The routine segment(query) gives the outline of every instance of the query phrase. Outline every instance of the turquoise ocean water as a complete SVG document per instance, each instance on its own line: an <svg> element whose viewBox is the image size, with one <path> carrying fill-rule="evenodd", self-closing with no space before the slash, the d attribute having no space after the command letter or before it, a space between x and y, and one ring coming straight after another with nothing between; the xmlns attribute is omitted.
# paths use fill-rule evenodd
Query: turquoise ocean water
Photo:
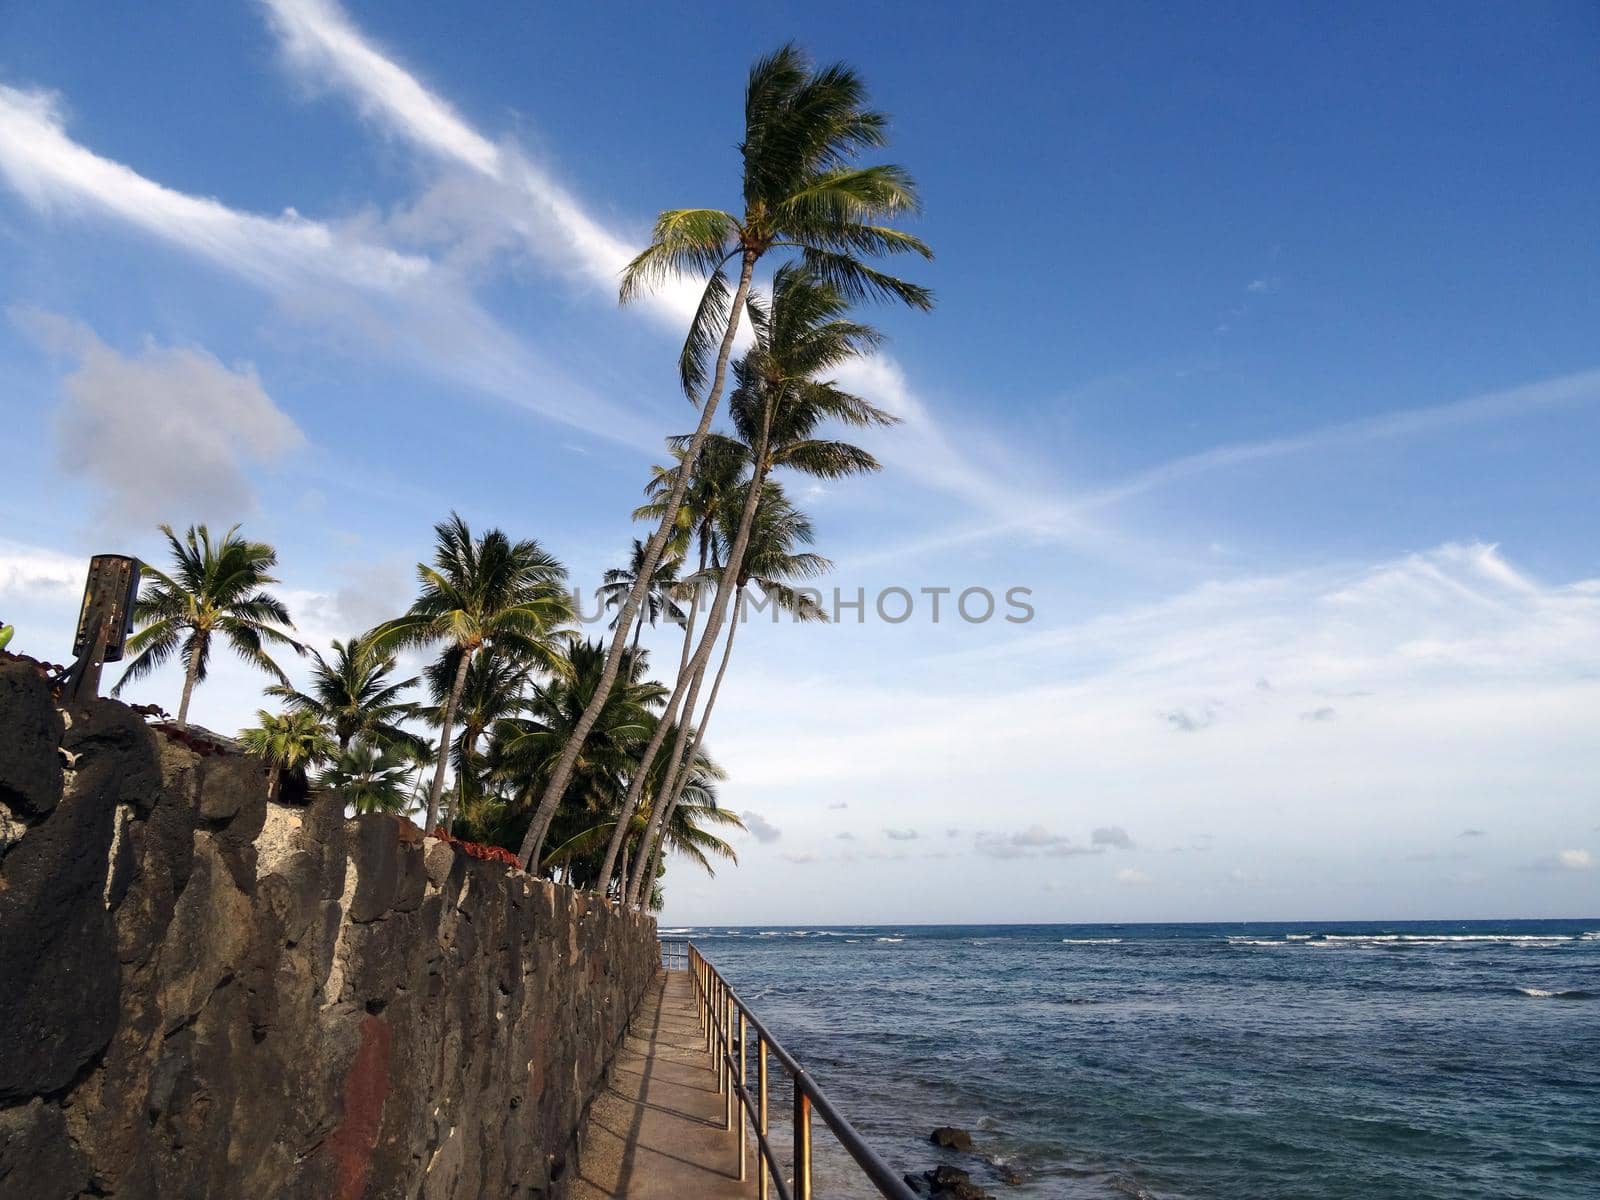
<svg viewBox="0 0 1600 1200"><path fill-rule="evenodd" d="M1593 1200L1600 1195L1600 918L1580 921L777 928L663 930L663 936L690 936L896 1169L921 1171L942 1160L925 1135L939 1123L969 1127L984 1153L1020 1173L1023 1183L1007 1186L984 1162L955 1160L999 1197L1350 1198ZM823 1196L867 1196L822 1130L817 1131Z"/></svg>

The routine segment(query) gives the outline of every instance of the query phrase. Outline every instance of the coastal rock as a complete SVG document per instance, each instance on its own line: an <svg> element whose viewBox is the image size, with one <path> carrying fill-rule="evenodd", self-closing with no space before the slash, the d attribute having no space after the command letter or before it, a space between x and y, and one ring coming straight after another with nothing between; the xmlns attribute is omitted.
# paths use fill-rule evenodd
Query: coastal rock
<svg viewBox="0 0 1600 1200"><path fill-rule="evenodd" d="M992 1194L972 1182L969 1173L947 1165L941 1165L920 1174L906 1174L903 1179L918 1195L928 1197L932 1200L995 1200Z"/></svg>
<svg viewBox="0 0 1600 1200"><path fill-rule="evenodd" d="M58 748L62 741L63 721L51 702L48 684L33 664L25 660L0 658L0 754L0 803L21 816L41 816L53 810L61 797L62 774Z"/></svg>
<svg viewBox="0 0 1600 1200"><path fill-rule="evenodd" d="M972 1151L973 1143L970 1133L957 1127L943 1126L934 1129L930 1135L930 1140L934 1145L964 1153Z"/></svg>

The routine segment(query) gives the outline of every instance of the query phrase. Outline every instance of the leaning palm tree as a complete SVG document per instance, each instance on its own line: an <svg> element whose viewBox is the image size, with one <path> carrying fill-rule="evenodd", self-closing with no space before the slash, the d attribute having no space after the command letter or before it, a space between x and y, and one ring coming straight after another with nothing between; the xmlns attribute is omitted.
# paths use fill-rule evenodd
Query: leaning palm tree
<svg viewBox="0 0 1600 1200"><path fill-rule="evenodd" d="M688 620L684 623L682 645L667 717L655 725L639 756L622 808L631 813L639 807L644 788L657 777L650 772L663 741L677 732L676 716L684 680L688 680L703 589L714 585L720 567L717 531L728 503L736 503L747 456L731 438L710 437L698 461L676 517L673 553L683 557L691 540L698 544L698 570L682 584L689 607ZM646 489L647 503L634 510L634 519L663 519L674 476L685 461L684 439L671 439L668 446L679 467L655 466ZM616 823L594 890L604 895L620 853L624 852L630 821Z"/></svg>
<svg viewBox="0 0 1600 1200"><path fill-rule="evenodd" d="M654 628L663 617L677 624L684 624L687 616L678 601L683 588L677 576L679 560L676 556L660 560L647 584L642 603L641 619L635 625L632 648L637 652L642 629L647 621ZM632 543L632 554L628 567L607 569L596 595L607 609L622 607L642 572L646 547L637 537ZM614 630L620 617L620 612L609 625Z"/></svg>
<svg viewBox="0 0 1600 1200"><path fill-rule="evenodd" d="M740 530L722 529L723 539L734 540L742 530L747 540L736 567L724 567L724 579L732 577L735 599L720 662L706 702L697 722L680 730L670 762L677 770L669 770L659 793L655 812L641 842L642 849L625 896L636 903L647 880L653 879L646 861L652 846L660 854L661 829L669 827L689 779L689 771L679 765L699 762L704 736L730 661L735 636L742 622L747 587L752 584L760 589L768 603L799 621L826 621L826 615L814 595L791 587L791 581L818 578L833 566L825 557L796 547L813 543L814 533L809 518L789 501L776 481L766 480L749 528L740 514Z"/></svg>
<svg viewBox="0 0 1600 1200"><path fill-rule="evenodd" d="M419 681L414 677L394 682L390 677L397 663L393 655L376 649L369 638L357 635L345 642L333 641L331 661L312 649L314 663L307 692L282 683L268 687L265 693L283 699L289 709L311 713L331 728L342 752L356 735L383 743L415 741L415 736L402 728L398 722L416 716L416 706L401 699L401 695Z"/></svg>
<svg viewBox="0 0 1600 1200"><path fill-rule="evenodd" d="M669 210L658 216L650 243L624 270L619 297L625 303L675 277L697 276L707 280L679 358L680 381L688 396L700 400L700 418L633 587L620 612L600 691L549 781L521 856L526 863L537 857L535 832L547 826L618 666L646 587L675 525L677 513L720 400L738 327L748 308L755 267L769 253L796 255L849 299L883 298L926 309L932 306L932 292L870 266L865 258L910 253L932 258L922 240L883 222L918 208L915 186L907 171L891 164L858 165L857 155L886 144L887 116L867 107L866 89L855 71L843 63L816 69L792 43L757 61L746 86L740 212L706 208ZM729 268L738 271L730 298Z"/></svg>
<svg viewBox="0 0 1600 1200"><path fill-rule="evenodd" d="M405 750L395 745L383 745L357 737L316 779L318 786L335 793L359 813L387 812L400 815L407 805L406 777L411 768Z"/></svg>
<svg viewBox="0 0 1600 1200"><path fill-rule="evenodd" d="M258 709L256 725L240 731L238 737L246 752L264 760L269 766L268 796L275 795L280 778L286 776L303 780L308 769L334 756L336 749L333 739L317 716L309 711L292 709L278 714Z"/></svg>
<svg viewBox="0 0 1600 1200"><path fill-rule="evenodd" d="M667 852L677 852L714 877L713 857L737 863L737 854L727 842L709 831L708 826L732 831L744 829L744 824L737 814L717 804L717 784L726 777L726 771L704 754L699 754L687 779L682 798L665 825L665 833L658 843L655 854L647 869L648 878L653 882L660 876L662 863ZM646 898L654 900L657 890L653 888Z"/></svg>
<svg viewBox="0 0 1600 1200"><path fill-rule="evenodd" d="M457 708L473 658L487 648L548 670L562 670L572 607L565 585L566 571L558 561L532 540L513 542L496 528L475 539L465 521L457 513L435 526L437 542L433 566L418 564L421 592L406 613L377 627L370 635L377 649L444 645L458 651L456 670L441 714L439 752L425 819L425 830L431 830L437 820Z"/></svg>
<svg viewBox="0 0 1600 1200"><path fill-rule="evenodd" d="M897 419L864 400L843 391L824 375L878 344L880 335L870 326L846 318L847 301L837 288L803 267L785 265L775 274L772 310L756 322L758 341L736 367L737 384L730 406L738 437L717 437L707 442L713 461L733 460L749 464L753 481L743 490L736 530L725 541L725 563L698 647L667 704L667 717L674 720L679 702L692 719L706 670L737 582L769 471L780 465L828 479L879 469L875 458L857 446L816 436L819 425L831 419L852 426L888 426ZM685 762L683 740L696 723L686 718L678 727L680 740L673 746L671 762ZM647 757L660 747L646 747ZM674 438L675 450L684 442Z"/></svg>
<svg viewBox="0 0 1600 1200"><path fill-rule="evenodd" d="M279 581L269 573L278 559L272 546L239 538L236 524L214 543L206 525L191 526L181 541L169 524L159 526L170 545L174 566L170 575L148 564L141 564L146 584L133 607L133 620L142 627L127 643L135 657L111 693L117 696L129 682L143 677L177 655L184 665L184 683L176 726L186 729L193 689L206 678L213 635L220 635L241 659L287 684L287 676L267 652L267 644L283 645L302 653L304 648L287 634L293 625L285 605L263 588Z"/></svg>

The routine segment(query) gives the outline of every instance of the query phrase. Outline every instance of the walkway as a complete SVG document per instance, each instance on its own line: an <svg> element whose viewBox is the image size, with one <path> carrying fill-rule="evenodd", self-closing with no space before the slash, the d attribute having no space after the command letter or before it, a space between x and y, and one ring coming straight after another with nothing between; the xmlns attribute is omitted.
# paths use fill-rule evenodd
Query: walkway
<svg viewBox="0 0 1600 1200"><path fill-rule="evenodd" d="M737 1133L724 1130L725 1099L718 1092L711 1054L707 1053L697 1016L692 975L675 970L664 974L643 1001L614 1066L609 1087L595 1100L582 1134L581 1171L570 1192L574 1200L621 1198L628 1200L716 1200L754 1196L754 1183L737 1181Z"/></svg>

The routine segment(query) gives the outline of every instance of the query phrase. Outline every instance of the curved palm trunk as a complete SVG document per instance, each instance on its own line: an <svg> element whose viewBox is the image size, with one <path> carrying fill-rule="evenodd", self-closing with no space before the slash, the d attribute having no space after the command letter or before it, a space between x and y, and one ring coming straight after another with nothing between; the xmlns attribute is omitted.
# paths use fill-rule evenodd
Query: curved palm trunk
<svg viewBox="0 0 1600 1200"><path fill-rule="evenodd" d="M711 386L701 410L700 419L680 467L659 526L647 546L644 560L618 619L618 625L595 692L576 725L545 790L528 833L518 852L525 867L531 869L542 847L543 839L567 786L578 757L616 679L631 628L662 552L672 531L690 477L710 427L725 384L728 363L749 290L757 255L749 249L743 253L739 281L730 307L727 326L720 346Z"/></svg>
<svg viewBox="0 0 1600 1200"><path fill-rule="evenodd" d="M176 720L176 729L186 730L188 722L188 713L192 695L198 681L199 666L203 651L201 639L197 637L190 654L186 669L185 680L181 698L180 706Z"/></svg>
<svg viewBox="0 0 1600 1200"><path fill-rule="evenodd" d="M448 760L452 727L461 696L464 690L472 652L464 648L449 698L442 716L441 737L435 776L430 789L429 801L424 827L424 833L431 833L438 818Z"/></svg>
<svg viewBox="0 0 1600 1200"><path fill-rule="evenodd" d="M687 757L679 766L675 780L669 780L671 790L662 793L671 797L662 818L661 831L657 839L649 865L643 877L646 882L654 880L661 864L672 820L697 760L707 726L731 657L734 639L741 622L744 594L742 585L736 596L728 635L720 664L704 709L695 727L695 736Z"/></svg>
<svg viewBox="0 0 1600 1200"><path fill-rule="evenodd" d="M747 490L738 528L725 565L719 575L716 593L705 630L691 666L691 674L686 701L682 707L686 718L680 723L669 763L676 767L682 760L690 724L687 718L693 714L706 668L726 614L730 592L740 590L737 582L760 500L771 419L770 402L763 413L762 427L753 461L752 477ZM674 771L670 768L641 844L641 853L634 878L627 893L627 903L636 904L646 865L646 850L658 836ZM640 776L649 770L649 762L641 762Z"/></svg>
<svg viewBox="0 0 1600 1200"><path fill-rule="evenodd" d="M625 844L643 786L643 775L636 770L627 795L619 809L617 822L595 885L596 892L604 897L607 893L620 848ZM696 619L698 614L698 589L697 585L685 631L678 672L679 682L684 678L690 660ZM671 724L670 718L665 711L658 721L651 740L657 750L649 752L652 759L665 737L666 728ZM699 571L702 576L706 566L707 543L702 539L699 554ZM624 883L629 878L625 859L621 877ZM624 888L619 887L619 899Z"/></svg>

